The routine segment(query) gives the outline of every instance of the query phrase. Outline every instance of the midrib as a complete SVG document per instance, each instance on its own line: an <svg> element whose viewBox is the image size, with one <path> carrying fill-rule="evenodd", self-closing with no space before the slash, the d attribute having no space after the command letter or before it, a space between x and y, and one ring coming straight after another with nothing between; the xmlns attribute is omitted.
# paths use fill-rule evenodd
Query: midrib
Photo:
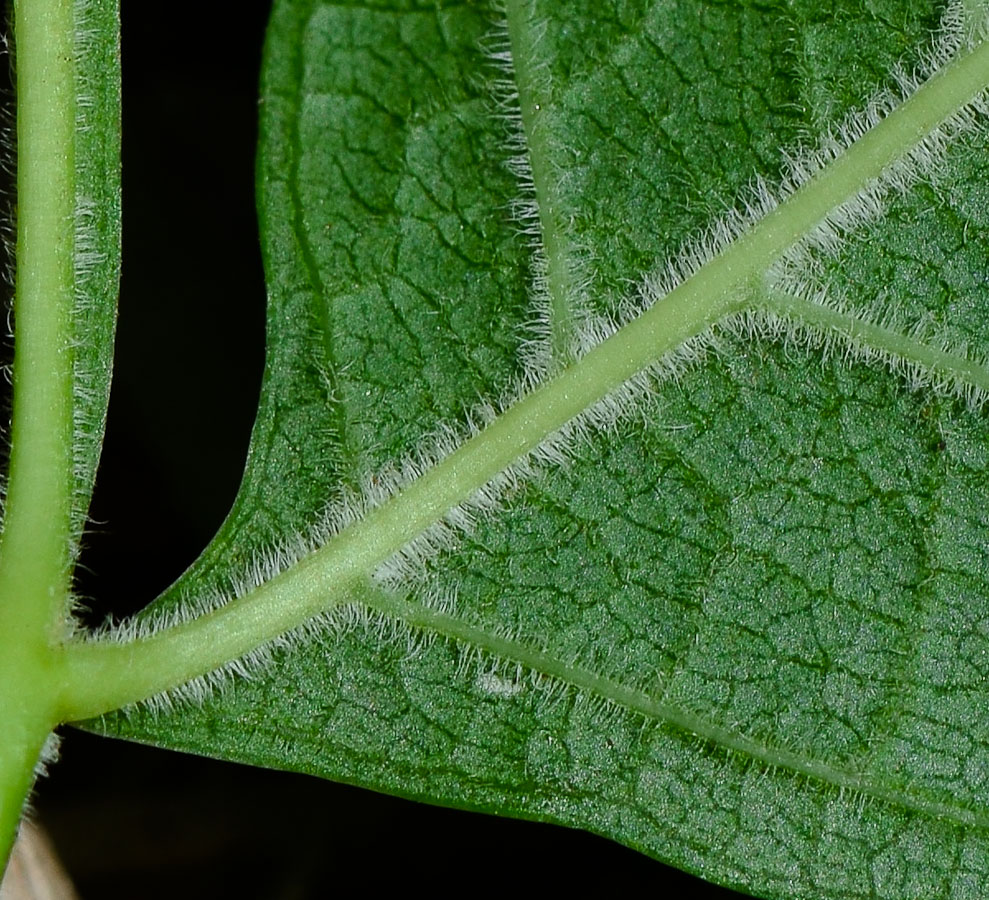
<svg viewBox="0 0 989 900"><path fill-rule="evenodd" d="M528 393L485 428L362 519L251 592L209 614L128 644L72 644L64 649L66 718L89 717L167 690L240 657L333 606L347 602L377 567L568 423L636 374L728 315L766 308L818 328L831 328L922 366L930 366L980 387L988 381L985 368L897 333L783 294L766 294L760 282L773 262L816 227L825 215L855 196L935 128L989 85L989 45L984 43L955 60L830 165L669 294L562 372ZM772 766L966 824L989 825L985 814L898 792L867 778L761 743L585 669L573 666L412 602L381 594L368 604L415 627L435 631L539 671L656 721L660 721ZM107 684L122 685L115 695L97 693Z"/></svg>

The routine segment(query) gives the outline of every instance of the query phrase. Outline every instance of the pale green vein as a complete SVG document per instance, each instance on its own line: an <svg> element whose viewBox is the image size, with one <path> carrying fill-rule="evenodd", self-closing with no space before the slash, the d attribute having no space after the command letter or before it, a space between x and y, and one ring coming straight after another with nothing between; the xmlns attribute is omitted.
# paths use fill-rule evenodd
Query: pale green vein
<svg viewBox="0 0 989 900"><path fill-rule="evenodd" d="M511 56L511 65L516 87L522 140L531 177L533 212L538 222L539 244L537 251L543 258L536 261L536 290L544 293L548 305L550 353L553 364L558 367L572 362L576 330L572 249L561 220L561 207L556 174L551 158L551 137L546 118L550 91L548 74L544 63L539 62L539 25L532 19L531 3L526 0L505 0L505 18Z"/></svg>
<svg viewBox="0 0 989 900"><path fill-rule="evenodd" d="M580 692L597 697L623 710L641 716L649 721L668 726L773 769L781 769L826 785L838 792L850 791L929 816L978 827L989 827L989 814L886 785L864 774L839 768L788 749L775 747L702 717L662 698L632 687L578 665L569 664L549 652L533 649L518 641L491 633L454 615L407 601L398 596L381 591L367 591L365 597L366 605L387 616L395 618L412 627L446 637L505 662L515 663L531 671L563 683Z"/></svg>
<svg viewBox="0 0 989 900"><path fill-rule="evenodd" d="M898 361L928 373L932 382L973 388L981 395L989 394L989 368L985 363L956 352L936 347L925 341L885 326L862 319L851 313L780 291L772 291L766 294L766 307L772 312L794 320L826 335L836 335L848 341L853 348L861 347L895 368Z"/></svg>

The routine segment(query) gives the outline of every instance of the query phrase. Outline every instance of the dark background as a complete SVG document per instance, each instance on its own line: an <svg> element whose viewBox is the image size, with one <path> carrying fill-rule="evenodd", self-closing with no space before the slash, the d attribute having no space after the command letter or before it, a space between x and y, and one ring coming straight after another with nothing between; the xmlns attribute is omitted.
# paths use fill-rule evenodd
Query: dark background
<svg viewBox="0 0 989 900"><path fill-rule="evenodd" d="M123 616L165 588L190 564L216 531L235 496L250 433L263 363L265 293L253 206L256 87L268 0L212 1L175 13L165 4L123 2L124 138L123 147L124 261L115 375L104 454L78 586L97 622L109 611ZM429 807L297 775L265 771L117 742L65 728L62 761L38 788L35 805L85 900L101 898L312 898L328 896L350 881L372 890L421 882L425 890L458 893L479 887L518 892L643 888L672 896L734 897L612 843L580 832Z"/></svg>

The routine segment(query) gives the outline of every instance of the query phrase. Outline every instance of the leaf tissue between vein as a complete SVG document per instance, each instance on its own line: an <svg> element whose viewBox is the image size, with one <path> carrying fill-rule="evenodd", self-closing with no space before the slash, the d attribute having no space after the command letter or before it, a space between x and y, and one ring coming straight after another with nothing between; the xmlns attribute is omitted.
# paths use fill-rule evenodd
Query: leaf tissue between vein
<svg viewBox="0 0 989 900"><path fill-rule="evenodd" d="M461 425L444 427L396 465L369 475L360 491L341 490L320 525L258 559L228 592L188 599L182 608L149 614L94 635L79 660L125 660L157 647L190 646L179 669L164 666L119 702L133 702L157 694L202 700L230 675L245 675L268 664L272 653L317 634L385 620L417 606L424 611L420 629L448 627L454 641L457 602L430 589L432 562L474 529L479 519L504 508L521 485L570 460L594 435L648 409L657 382L680 378L693 362L719 346L725 335L780 338L907 372L913 383L961 394L977 407L984 396L986 363L963 348L926 344L923 335L900 333L901 323L886 310L868 318L850 310L813 277L820 259L837 253L851 234L879 216L889 199L932 174L948 147L966 133L984 129L989 62L985 22L973 22L961 3L949 7L935 44L916 74L893 73L895 88L881 90L863 110L838 126L813 150L798 150L784 161L784 174L776 190L758 180L739 205L657 271L644 276L611 317L578 316L573 363L549 374L554 355L548 267L547 225L536 226L531 199L521 220L534 249L533 326L516 384L500 398L480 403ZM523 135L522 91L496 86L496 102L516 130L509 149L525 195L538 197ZM492 50L504 78L520 70L511 39L514 4L505 4L506 21ZM387 598L409 596L409 606ZM100 710L80 703L86 715Z"/></svg>

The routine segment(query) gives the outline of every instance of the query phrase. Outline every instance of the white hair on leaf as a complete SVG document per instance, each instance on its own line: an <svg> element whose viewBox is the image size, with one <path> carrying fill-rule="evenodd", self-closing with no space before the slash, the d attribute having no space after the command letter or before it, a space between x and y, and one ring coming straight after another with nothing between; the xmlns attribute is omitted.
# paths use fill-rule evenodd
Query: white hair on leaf
<svg viewBox="0 0 989 900"><path fill-rule="evenodd" d="M904 190L931 172L949 143L976 127L983 128L988 106L982 94L928 135L852 199L838 205L812 230L794 243L764 275L764 290L742 310L706 328L656 360L551 433L367 573L376 591L411 598L425 610L439 602L448 615L460 614L449 597L440 601L429 591L435 558L452 550L524 486L547 470L567 465L587 441L631 417L653 414L658 384L677 381L710 355L723 352L727 337L775 341L819 352L825 357L881 365L905 379L908 385L957 396L976 408L983 403L985 390L946 371L938 371L878 343L880 329L892 333L904 326L892 312L872 320L847 310L845 304L817 283L816 253L836 253L852 231L882 214L888 195ZM524 194L516 212L536 254L535 305L528 342L523 342L519 377L499 400L483 400L464 414L461 425L443 425L395 464L366 475L358 490L340 490L318 524L252 560L228 594L220 591L104 630L98 638L129 641L210 612L264 584L409 487L478 434L512 405L546 383L553 364L546 351L552 326L541 306L548 296L540 279L538 209L518 113L515 81L507 77L497 105L521 142L511 164ZM824 170L972 40L983 38L984 27L975 28L951 5L937 43L917 73L894 72L895 89L881 90L865 108L825 134L816 149L784 157L781 181L773 190L765 180L756 179L737 205L656 272L642 279L610 317L581 314L572 348L576 362L656 304L733 244L741 235ZM333 608L215 672L165 696L199 702L233 677L247 677L270 664L274 655L296 645L363 626L384 635L385 626L402 631L393 616L350 603ZM487 53L510 77L512 60L506 32L494 36ZM935 351L986 366L966 348L937 345ZM818 324L812 317L823 309L839 315L847 326ZM773 290L793 297L794 304L773 303ZM915 323L914 341L927 334L922 323Z"/></svg>

